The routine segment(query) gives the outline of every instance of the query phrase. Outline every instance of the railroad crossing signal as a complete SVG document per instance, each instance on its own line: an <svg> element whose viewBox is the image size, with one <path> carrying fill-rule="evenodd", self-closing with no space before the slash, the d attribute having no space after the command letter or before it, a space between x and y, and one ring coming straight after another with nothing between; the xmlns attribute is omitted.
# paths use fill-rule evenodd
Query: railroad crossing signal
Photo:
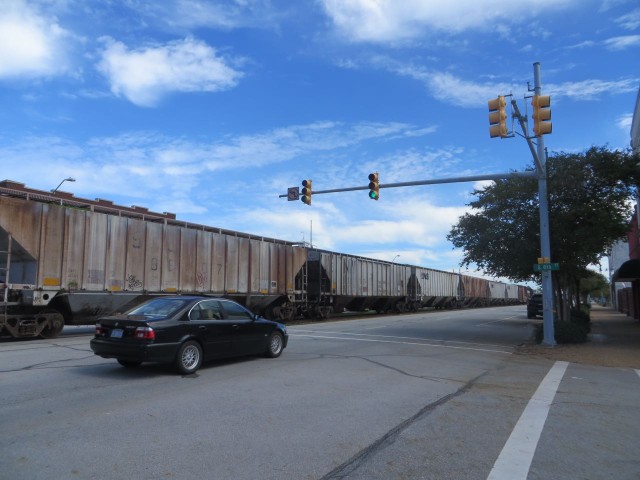
<svg viewBox="0 0 640 480"><path fill-rule="evenodd" d="M534 95L532 101L534 126L533 128L535 136L539 137L543 135L552 133L551 113L550 104L550 96L546 95Z"/></svg>
<svg viewBox="0 0 640 480"><path fill-rule="evenodd" d="M379 175L378 171L373 173L369 174L368 178L370 182L369 185L370 192L369 193L369 198L377 201L379 198Z"/></svg>
<svg viewBox="0 0 640 480"><path fill-rule="evenodd" d="M312 181L313 180L309 179L307 180L303 180L302 183L303 188L301 193L302 193L301 201L307 205L311 205L312 199Z"/></svg>
<svg viewBox="0 0 640 480"><path fill-rule="evenodd" d="M506 105L505 96L498 96L497 98L489 100L488 103L489 112L490 134L491 138L499 137L504 138L508 136Z"/></svg>

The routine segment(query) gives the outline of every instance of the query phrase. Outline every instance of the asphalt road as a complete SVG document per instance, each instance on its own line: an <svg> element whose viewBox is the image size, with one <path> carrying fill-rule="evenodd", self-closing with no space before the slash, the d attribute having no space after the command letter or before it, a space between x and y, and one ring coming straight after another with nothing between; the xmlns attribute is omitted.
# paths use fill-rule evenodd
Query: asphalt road
<svg viewBox="0 0 640 480"><path fill-rule="evenodd" d="M305 325L290 327L290 345L279 359L247 358L208 364L195 375L181 376L161 365L144 365L136 371L120 367L115 361L98 358L89 350L90 328L69 328L59 339L0 342L0 479L129 479L190 478L215 479L509 479L640 479L640 463L634 450L640 439L640 373L636 370L585 366L517 355L513 347L529 339L533 329L523 306L486 309L424 313Z"/></svg>

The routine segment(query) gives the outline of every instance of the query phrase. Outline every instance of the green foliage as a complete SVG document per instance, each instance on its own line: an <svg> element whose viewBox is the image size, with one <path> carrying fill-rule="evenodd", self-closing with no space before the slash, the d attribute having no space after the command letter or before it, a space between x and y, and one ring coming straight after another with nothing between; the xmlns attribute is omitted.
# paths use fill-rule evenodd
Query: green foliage
<svg viewBox="0 0 640 480"><path fill-rule="evenodd" d="M569 322L560 322L563 323L573 323L582 327L586 330L586 333L590 333L591 329L591 323L590 314L587 308L583 308L579 309L571 309Z"/></svg>
<svg viewBox="0 0 640 480"><path fill-rule="evenodd" d="M588 307L579 309L570 309L570 321L554 321L554 327L555 341L559 344L582 343L588 341L588 334L591 330L591 321ZM537 343L541 343L544 337L544 331L543 324L538 324L535 331Z"/></svg>
<svg viewBox="0 0 640 480"><path fill-rule="evenodd" d="M559 344L585 343L588 339L588 329L583 325L568 321L554 321L554 327L555 341ZM541 343L544 337L543 325L536 325L536 342Z"/></svg>
<svg viewBox="0 0 640 480"><path fill-rule="evenodd" d="M569 154L563 153L552 155L547 161L551 247L551 260L560 263L562 269L553 276L563 289L578 285L590 264L597 263L610 244L626 235L632 212L628 201L640 179L640 172L637 167L640 157L627 151L611 151L598 147L593 147L583 153ZM538 186L535 180L523 178L502 179L472 193L478 198L469 204L476 212L463 215L447 236L455 247L464 249L462 267L474 263L490 275L506 277L516 281L539 281L539 274L535 274L532 267L540 253L538 198Z"/></svg>
<svg viewBox="0 0 640 480"><path fill-rule="evenodd" d="M592 270L588 270L580 280L580 295L585 303L588 297L609 298L610 294L610 284L605 276Z"/></svg>

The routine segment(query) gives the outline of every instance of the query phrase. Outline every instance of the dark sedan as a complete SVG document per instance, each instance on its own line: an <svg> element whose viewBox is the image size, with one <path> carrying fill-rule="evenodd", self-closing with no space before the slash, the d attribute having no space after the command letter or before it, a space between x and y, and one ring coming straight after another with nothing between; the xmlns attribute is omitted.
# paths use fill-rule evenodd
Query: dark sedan
<svg viewBox="0 0 640 480"><path fill-rule="evenodd" d="M96 325L95 337L91 340L90 345L95 354L105 358L115 358L122 366L135 367L144 362L173 363L181 374L194 373L204 361L216 358L261 354L273 358L280 356L288 341L286 326L255 315L244 307L230 300L208 297L184 296L166 296L150 300L123 314L101 318Z"/></svg>

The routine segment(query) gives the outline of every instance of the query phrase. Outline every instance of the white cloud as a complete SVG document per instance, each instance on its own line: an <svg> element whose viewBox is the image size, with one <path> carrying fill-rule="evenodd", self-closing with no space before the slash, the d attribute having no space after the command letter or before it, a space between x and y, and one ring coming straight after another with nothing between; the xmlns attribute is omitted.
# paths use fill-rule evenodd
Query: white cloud
<svg viewBox="0 0 640 480"><path fill-rule="evenodd" d="M40 14L25 2L21 0L4 0L0 13L0 77L35 77L59 75L68 71L69 65L66 42L71 38L70 34L58 24L54 18L48 18Z"/></svg>
<svg viewBox="0 0 640 480"><path fill-rule="evenodd" d="M470 29L478 29L495 28L496 20L523 21L528 17L535 16L538 12L561 8L571 4L577 4L576 0L521 0L517 3L510 0L459 0L448 2L437 0L321 0L324 10L340 33L354 41L377 42L400 41L435 32L440 33L444 32L457 33Z"/></svg>
<svg viewBox="0 0 640 480"><path fill-rule="evenodd" d="M178 0L171 2L165 0L152 6L165 11L162 17L170 24L182 27L195 28L204 26L216 28L229 29L248 26L255 27L264 27L273 24L278 15L274 9L272 9L268 0L239 0L223 2L211 2L207 0Z"/></svg>
<svg viewBox="0 0 640 480"><path fill-rule="evenodd" d="M620 36L607 39L604 43L605 47L611 50L622 50L633 47L640 46L640 35L629 35L625 36Z"/></svg>
<svg viewBox="0 0 640 480"><path fill-rule="evenodd" d="M111 84L111 91L118 96L123 96L136 105L149 107L157 104L165 95L175 92L216 92L234 87L242 74L226 64L224 60L216 55L216 51L205 43L191 38L162 45L152 46L130 50L122 43L105 37L106 46L102 54L102 59L98 65L99 70L106 76Z"/></svg>
<svg viewBox="0 0 640 480"><path fill-rule="evenodd" d="M628 30L634 30L640 27L640 8L636 8L636 9L616 19L616 22L620 24L624 28Z"/></svg>
<svg viewBox="0 0 640 480"><path fill-rule="evenodd" d="M498 92L506 93L522 91L523 85L490 81L480 82L465 79L448 72L439 71L409 64L402 64L386 57L379 57L372 60L372 65L413 79L424 84L426 88L433 97L445 103L467 108L473 108L485 106L487 100L496 96ZM574 100L592 100L603 95L617 95L637 91L638 77L618 80L605 80L591 79L558 84L548 83L543 85L544 94L554 95L557 99L564 97L568 97Z"/></svg>
<svg viewBox="0 0 640 480"><path fill-rule="evenodd" d="M619 128L625 131L630 131L632 123L633 118L633 114L629 113L630 114L625 114L621 116L618 118L616 123Z"/></svg>
<svg viewBox="0 0 640 480"><path fill-rule="evenodd" d="M556 96L558 98L565 96L575 100L592 100L603 95L614 95L628 93L637 91L639 78L626 79L610 81L596 80L586 80L574 82L566 82L562 84L548 84L543 86L545 93Z"/></svg>

